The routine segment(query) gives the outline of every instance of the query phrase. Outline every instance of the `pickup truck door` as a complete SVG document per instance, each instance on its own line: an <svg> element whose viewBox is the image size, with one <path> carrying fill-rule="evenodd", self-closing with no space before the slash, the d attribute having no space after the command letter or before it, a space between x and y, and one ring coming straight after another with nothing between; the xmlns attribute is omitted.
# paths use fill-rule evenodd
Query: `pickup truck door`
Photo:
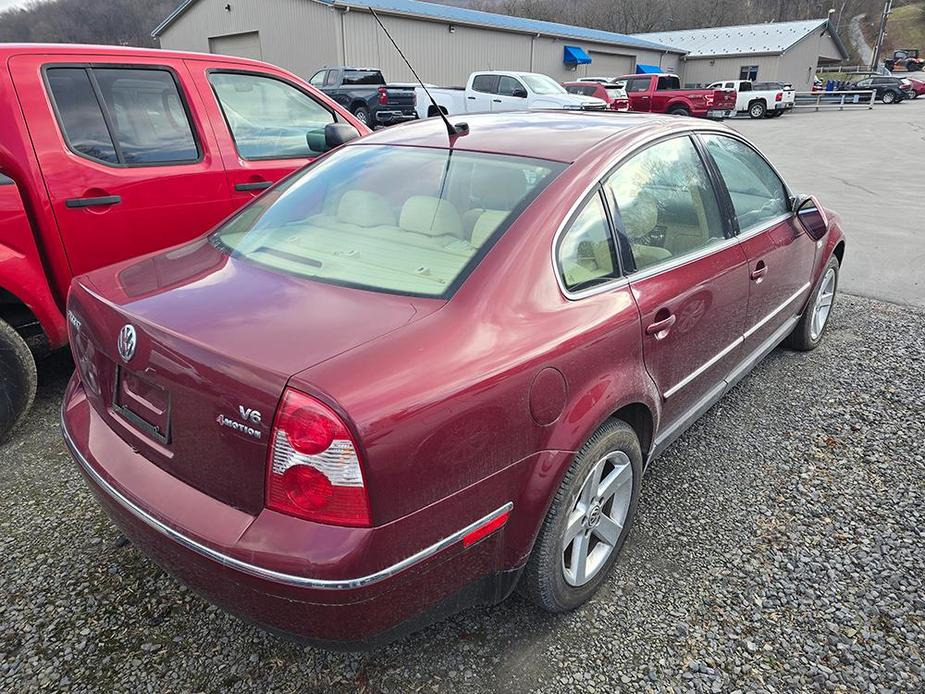
<svg viewBox="0 0 925 694"><path fill-rule="evenodd" d="M494 74L475 74L472 79L471 84L466 91L466 112L488 112L492 110L492 100L497 98L497 94L500 80L499 76Z"/></svg>
<svg viewBox="0 0 925 694"><path fill-rule="evenodd" d="M310 145L306 138L310 131L320 135L323 144L323 128L336 120L334 112L304 88L292 82L282 73L278 74L249 66L245 69L230 68L227 63L215 63L205 60L187 60L187 65L213 125L227 176L227 185L233 210L248 201L280 179L309 162L322 153L323 147Z"/></svg>
<svg viewBox="0 0 925 694"><path fill-rule="evenodd" d="M515 93L529 94L526 88L520 81L513 77L505 75L501 75L499 81L497 94L492 97L491 104L491 110L496 112L505 111L524 110L528 108L528 98L525 96L514 96Z"/></svg>
<svg viewBox="0 0 925 694"><path fill-rule="evenodd" d="M647 112L651 110L651 88L653 80L651 77L629 78L626 83L626 91L630 104L630 110L634 111Z"/></svg>
<svg viewBox="0 0 925 694"><path fill-rule="evenodd" d="M158 57L133 57L128 65L125 56L94 56L91 65L84 56L57 54L53 57L34 55L12 57L10 69L41 170L71 273L76 274L189 240L207 230L229 212L229 199L224 171L210 123L204 116L198 92L190 87L181 61Z"/></svg>

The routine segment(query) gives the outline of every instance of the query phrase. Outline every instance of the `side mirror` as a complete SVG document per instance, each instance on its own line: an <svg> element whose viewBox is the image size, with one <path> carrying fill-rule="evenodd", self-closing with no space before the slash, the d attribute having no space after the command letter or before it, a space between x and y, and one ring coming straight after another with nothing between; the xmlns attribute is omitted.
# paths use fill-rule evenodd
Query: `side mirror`
<svg viewBox="0 0 925 694"><path fill-rule="evenodd" d="M528 94L526 90L522 89L514 89L512 92L512 96L518 98L527 98Z"/></svg>
<svg viewBox="0 0 925 694"><path fill-rule="evenodd" d="M793 207L796 217L801 225L812 239L817 240L821 239L827 233L829 226L829 221L822 207L814 196L811 195L807 196L799 196L795 198Z"/></svg>
<svg viewBox="0 0 925 694"><path fill-rule="evenodd" d="M315 152L326 152L361 136L356 128L349 124L345 123L330 123L325 126L323 130L317 129L306 132L306 142L310 149Z"/></svg>

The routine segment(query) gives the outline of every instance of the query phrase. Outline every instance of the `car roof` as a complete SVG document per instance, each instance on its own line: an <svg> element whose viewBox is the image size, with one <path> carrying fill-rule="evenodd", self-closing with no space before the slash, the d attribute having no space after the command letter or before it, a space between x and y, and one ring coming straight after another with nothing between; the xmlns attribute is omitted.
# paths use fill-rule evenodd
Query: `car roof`
<svg viewBox="0 0 925 694"><path fill-rule="evenodd" d="M225 62L265 67L269 67L267 63L252 59L206 53L157 49L106 45L49 43L0 43L0 61L18 55L42 55L49 56L62 55L86 57L99 56L108 56L123 57L127 59L136 58L161 58L167 60L175 59L208 60L212 62Z"/></svg>
<svg viewBox="0 0 925 694"><path fill-rule="evenodd" d="M627 112L577 112L561 110L531 110L449 116L450 123L466 122L470 128L468 134L456 138L452 148L457 150L476 151L552 160L570 163L609 139L622 134L640 134L690 129L691 119L663 115ZM447 148L449 143L445 125L440 118L428 118L377 131L359 141L358 144L379 144Z"/></svg>

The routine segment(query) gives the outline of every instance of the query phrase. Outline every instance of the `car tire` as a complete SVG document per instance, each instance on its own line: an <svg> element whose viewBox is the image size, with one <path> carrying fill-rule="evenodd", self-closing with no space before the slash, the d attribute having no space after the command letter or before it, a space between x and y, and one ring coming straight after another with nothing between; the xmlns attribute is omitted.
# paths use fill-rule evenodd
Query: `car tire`
<svg viewBox="0 0 925 694"><path fill-rule="evenodd" d="M36 394L37 377L35 360L28 346L21 336L5 321L0 320L0 442L5 441L20 423L30 408Z"/></svg>
<svg viewBox="0 0 925 694"><path fill-rule="evenodd" d="M907 92L906 91L905 98L910 100L915 99L917 95L915 91L911 90Z"/></svg>
<svg viewBox="0 0 925 694"><path fill-rule="evenodd" d="M767 112L766 104L762 101L755 101L750 104L748 112L750 117L753 119L759 119L764 117Z"/></svg>
<svg viewBox="0 0 925 694"><path fill-rule="evenodd" d="M686 108L682 107L675 107L668 111L669 115L690 116L690 112Z"/></svg>
<svg viewBox="0 0 925 694"><path fill-rule="evenodd" d="M881 101L885 104L893 104L896 100L896 94L891 91L886 91L881 98Z"/></svg>
<svg viewBox="0 0 925 694"><path fill-rule="evenodd" d="M356 106L352 111L353 115L364 125L369 126L370 114L369 109L365 106Z"/></svg>
<svg viewBox="0 0 925 694"><path fill-rule="evenodd" d="M555 613L573 610L588 600L606 579L630 531L639 496L643 465L640 443L634 430L623 420L611 419L604 423L579 450L561 482L548 511L518 585L519 591L544 610ZM579 531L569 541L567 533L570 529ZM602 492L607 479L612 480L610 487ZM584 548L583 560L579 546Z"/></svg>
<svg viewBox="0 0 925 694"><path fill-rule="evenodd" d="M840 264L836 256L831 256L824 269L802 316L792 332L785 341L786 345L792 349L800 351L810 351L816 348L821 342L830 319L836 297L840 268ZM823 315L818 312L827 307ZM827 304L823 303L828 300Z"/></svg>

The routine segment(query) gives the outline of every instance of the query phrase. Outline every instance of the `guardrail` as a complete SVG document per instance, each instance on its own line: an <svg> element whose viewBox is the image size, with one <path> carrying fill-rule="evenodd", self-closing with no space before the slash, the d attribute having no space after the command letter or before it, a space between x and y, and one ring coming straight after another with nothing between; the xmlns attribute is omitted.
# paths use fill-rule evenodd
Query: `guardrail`
<svg viewBox="0 0 925 694"><path fill-rule="evenodd" d="M875 90L856 90L858 91L804 92L796 92L795 97L794 109L813 109L817 111L827 109L835 109L839 110L867 108L871 110L874 106L876 94Z"/></svg>

